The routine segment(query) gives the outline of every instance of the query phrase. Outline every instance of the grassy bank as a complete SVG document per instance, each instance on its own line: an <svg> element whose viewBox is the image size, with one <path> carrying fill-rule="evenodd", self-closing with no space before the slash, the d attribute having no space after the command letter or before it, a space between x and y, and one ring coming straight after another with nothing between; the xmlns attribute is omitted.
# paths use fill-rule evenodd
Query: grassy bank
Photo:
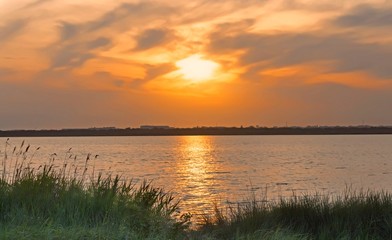
<svg viewBox="0 0 392 240"><path fill-rule="evenodd" d="M48 164L34 167L31 163L33 154L28 154L30 147L23 144L18 148L8 149L7 141L2 163L0 185L0 238L5 239L157 239L181 239L184 235L183 229L187 227L188 218L178 216L178 202L170 195L146 182L136 185L129 182L120 181L119 177L106 176L98 175L94 177L94 172L87 174L87 167L92 158L88 155L82 167L66 163L73 156L67 156L61 168L54 167L54 158L50 160Z"/></svg>
<svg viewBox="0 0 392 240"><path fill-rule="evenodd" d="M52 167L43 167L43 171L26 170L11 182L0 181L0 237L4 238L27 239L44 237L49 239L53 236L63 239L86 238L117 239L141 239L157 237L167 239L172 239L181 237L182 230L185 225L181 220L175 217L178 203L169 195L145 182L137 188L128 183L121 183L118 177L99 177L96 181L85 184L81 179L68 179L60 172L55 171Z"/></svg>
<svg viewBox="0 0 392 240"><path fill-rule="evenodd" d="M205 223L196 230L188 229L189 218L185 217L181 218L176 212L179 204L171 196L145 182L138 187L128 183L121 183L118 177L98 177L96 181L86 184L81 179L65 178L62 172L50 167L43 167L42 170L25 170L11 182L0 180L0 238L5 239L392 239L392 196L385 193L348 193L340 197L310 196L295 197L274 203L253 201L230 208L217 210L215 216L206 218Z"/></svg>
<svg viewBox="0 0 392 240"><path fill-rule="evenodd" d="M283 199L277 202L260 202L253 200L243 205L239 205L234 208L229 208L224 211L217 209L215 219L206 219L206 222L199 231L215 239L302 239L392 239L392 195L383 192L345 191L347 192L339 196L320 196L322 195L294 197L287 199Z"/></svg>
<svg viewBox="0 0 392 240"><path fill-rule="evenodd" d="M392 239L392 195L382 192L359 192L349 191L339 196L300 196L273 202L251 200L246 203L224 209L216 209L215 216L206 216L204 224L194 231L189 228L190 219L188 215L178 215L178 202L169 194L147 182L137 185L121 181L118 176L96 176L87 174L87 167L91 156L87 156L84 166L79 171L75 165L69 165L64 161L62 168L55 168L53 162L34 168L31 164L28 155L29 147L22 144L18 149L14 148L8 156L6 148L1 166L0 193L0 239L7 239Z"/></svg>

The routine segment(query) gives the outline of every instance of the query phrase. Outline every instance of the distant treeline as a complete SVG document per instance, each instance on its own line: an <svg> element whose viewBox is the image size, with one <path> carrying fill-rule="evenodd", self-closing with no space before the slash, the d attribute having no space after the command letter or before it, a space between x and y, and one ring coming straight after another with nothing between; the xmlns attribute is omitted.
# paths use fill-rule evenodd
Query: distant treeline
<svg viewBox="0 0 392 240"><path fill-rule="evenodd" d="M392 134L392 127L371 126L359 127L345 127L307 127L303 128L299 127L275 127L271 128L263 127L246 127L242 128L234 127L217 127L187 128L153 129L129 128L122 129L118 128L112 129L113 128L104 129L95 128L87 129L73 129L51 130L16 130L0 131L0 137L33 137L78 136L173 136L196 135L332 135L355 134Z"/></svg>

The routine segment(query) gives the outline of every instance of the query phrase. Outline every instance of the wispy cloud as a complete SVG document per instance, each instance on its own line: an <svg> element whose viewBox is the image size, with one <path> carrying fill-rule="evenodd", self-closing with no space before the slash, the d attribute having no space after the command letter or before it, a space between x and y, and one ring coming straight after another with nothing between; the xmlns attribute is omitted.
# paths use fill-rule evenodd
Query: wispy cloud
<svg viewBox="0 0 392 240"><path fill-rule="evenodd" d="M379 6L375 7L371 5L361 5L356 7L349 12L337 18L334 22L337 25L343 27L372 27L376 28L383 27L392 27L392 7L387 7Z"/></svg>
<svg viewBox="0 0 392 240"><path fill-rule="evenodd" d="M60 37L59 42L63 42L73 38L80 34L81 29L79 29L79 27L77 25L66 22L61 22L59 28L60 33Z"/></svg>
<svg viewBox="0 0 392 240"><path fill-rule="evenodd" d="M167 29L149 29L144 31L136 38L137 44L137 46L133 49L138 51L141 50L146 50L159 45L163 43L167 40L168 40L169 36L172 33Z"/></svg>
<svg viewBox="0 0 392 240"><path fill-rule="evenodd" d="M62 46L57 50L50 50L53 55L50 67L51 69L62 68L73 68L81 66L87 61L96 57L94 50L104 47L110 44L112 42L107 38L98 38L92 41L72 43Z"/></svg>
<svg viewBox="0 0 392 240"><path fill-rule="evenodd" d="M124 3L110 11L106 13L101 17L93 21L89 22L85 25L87 31L95 31L111 27L118 27L123 30L132 27L132 24L138 23L140 24L145 23L151 20L155 19L160 16L162 17L167 16L173 13L174 9L172 7L164 5L155 2L145 1L147 2L133 3Z"/></svg>
<svg viewBox="0 0 392 240"><path fill-rule="evenodd" d="M158 77L159 77L172 71L176 69L175 68L174 64L168 63L167 64L153 65L143 65L144 69L146 69L146 73L144 77L142 78L137 79L133 79L131 83L130 84L131 87L138 87L151 81Z"/></svg>
<svg viewBox="0 0 392 240"><path fill-rule="evenodd" d="M277 33L273 34L255 33L245 33L238 31L236 35L231 34L227 35L220 28L219 31L212 34L211 38L210 51L215 54L228 54L235 51L242 51L243 53L239 59L240 66L249 67L249 71L245 73L248 79L258 80L261 78L255 73L270 68L279 68L304 64L311 64L324 61L330 63L330 69L327 71L338 72L365 71L380 78L387 79L392 79L392 52L390 43L366 43L362 39L354 37L351 32L341 33L331 33L320 31L301 33Z"/></svg>
<svg viewBox="0 0 392 240"><path fill-rule="evenodd" d="M18 20L14 20L7 22L2 26L0 26L0 42L3 42L15 36L26 28L28 24L28 20L26 19L16 19Z"/></svg>
<svg viewBox="0 0 392 240"><path fill-rule="evenodd" d="M24 9L29 9L39 7L42 5L52 2L56 1L54 0L38 0L34 1L30 3L29 3L22 8Z"/></svg>

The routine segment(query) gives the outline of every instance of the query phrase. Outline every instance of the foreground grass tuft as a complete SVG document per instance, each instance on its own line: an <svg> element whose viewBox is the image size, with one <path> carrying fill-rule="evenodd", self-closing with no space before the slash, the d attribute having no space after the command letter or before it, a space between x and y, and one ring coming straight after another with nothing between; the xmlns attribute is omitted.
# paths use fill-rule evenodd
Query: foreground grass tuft
<svg viewBox="0 0 392 240"><path fill-rule="evenodd" d="M186 222L177 220L174 216L179 205L170 194L164 193L161 189L152 187L150 183L144 182L137 188L129 183L121 182L117 176L104 178L100 175L97 180L86 185L82 180L64 178L62 174L56 171L50 166L44 166L42 171L25 170L11 183L0 180L0 228L4 238L13 235L22 237L30 238L29 234L33 234L35 228L37 235L49 230L48 235L52 234L62 236L66 236L65 232L73 232L81 237L85 235L92 238L113 239L125 239L131 236L143 238L148 238L156 235L164 238L171 239L180 237ZM20 228L26 230L20 232Z"/></svg>
<svg viewBox="0 0 392 240"><path fill-rule="evenodd" d="M216 209L215 219L207 218L200 231L207 233L217 239L261 239L275 239L277 234L283 234L281 239L392 239L392 195L385 192L364 192L346 191L346 193L340 196L320 196L322 195L294 197L287 199L282 199L277 202L266 202L254 200L236 207L228 208L225 213L220 209ZM270 235L271 232L275 234Z"/></svg>
<svg viewBox="0 0 392 240"><path fill-rule="evenodd" d="M165 193L162 189L153 187L148 181L137 186L130 182L120 181L120 177L104 176L100 174L95 178L87 178L86 171L90 155L87 156L85 167L81 174L77 174L76 166L72 171L65 163L62 168L55 168L53 164L40 166L35 170L28 161L27 154L30 147L22 144L19 149L14 148L9 157L5 150L0 181L0 237L4 239L38 239L42 238L73 239L171 239L182 238L190 218L178 218L178 203L171 194Z"/></svg>

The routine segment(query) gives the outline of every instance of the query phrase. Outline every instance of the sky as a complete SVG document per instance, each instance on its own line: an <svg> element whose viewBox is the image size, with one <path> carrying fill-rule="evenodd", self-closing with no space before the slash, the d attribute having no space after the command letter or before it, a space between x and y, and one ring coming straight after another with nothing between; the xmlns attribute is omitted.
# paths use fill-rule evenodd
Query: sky
<svg viewBox="0 0 392 240"><path fill-rule="evenodd" d="M392 8L392 0L197 0L189 1L153 0L132 1L87 0L83 1L69 0L0 0L0 130L17 129L50 129L96 127L135 127L148 124L181 127L206 126L282 126L333 125L392 125Z"/></svg>

